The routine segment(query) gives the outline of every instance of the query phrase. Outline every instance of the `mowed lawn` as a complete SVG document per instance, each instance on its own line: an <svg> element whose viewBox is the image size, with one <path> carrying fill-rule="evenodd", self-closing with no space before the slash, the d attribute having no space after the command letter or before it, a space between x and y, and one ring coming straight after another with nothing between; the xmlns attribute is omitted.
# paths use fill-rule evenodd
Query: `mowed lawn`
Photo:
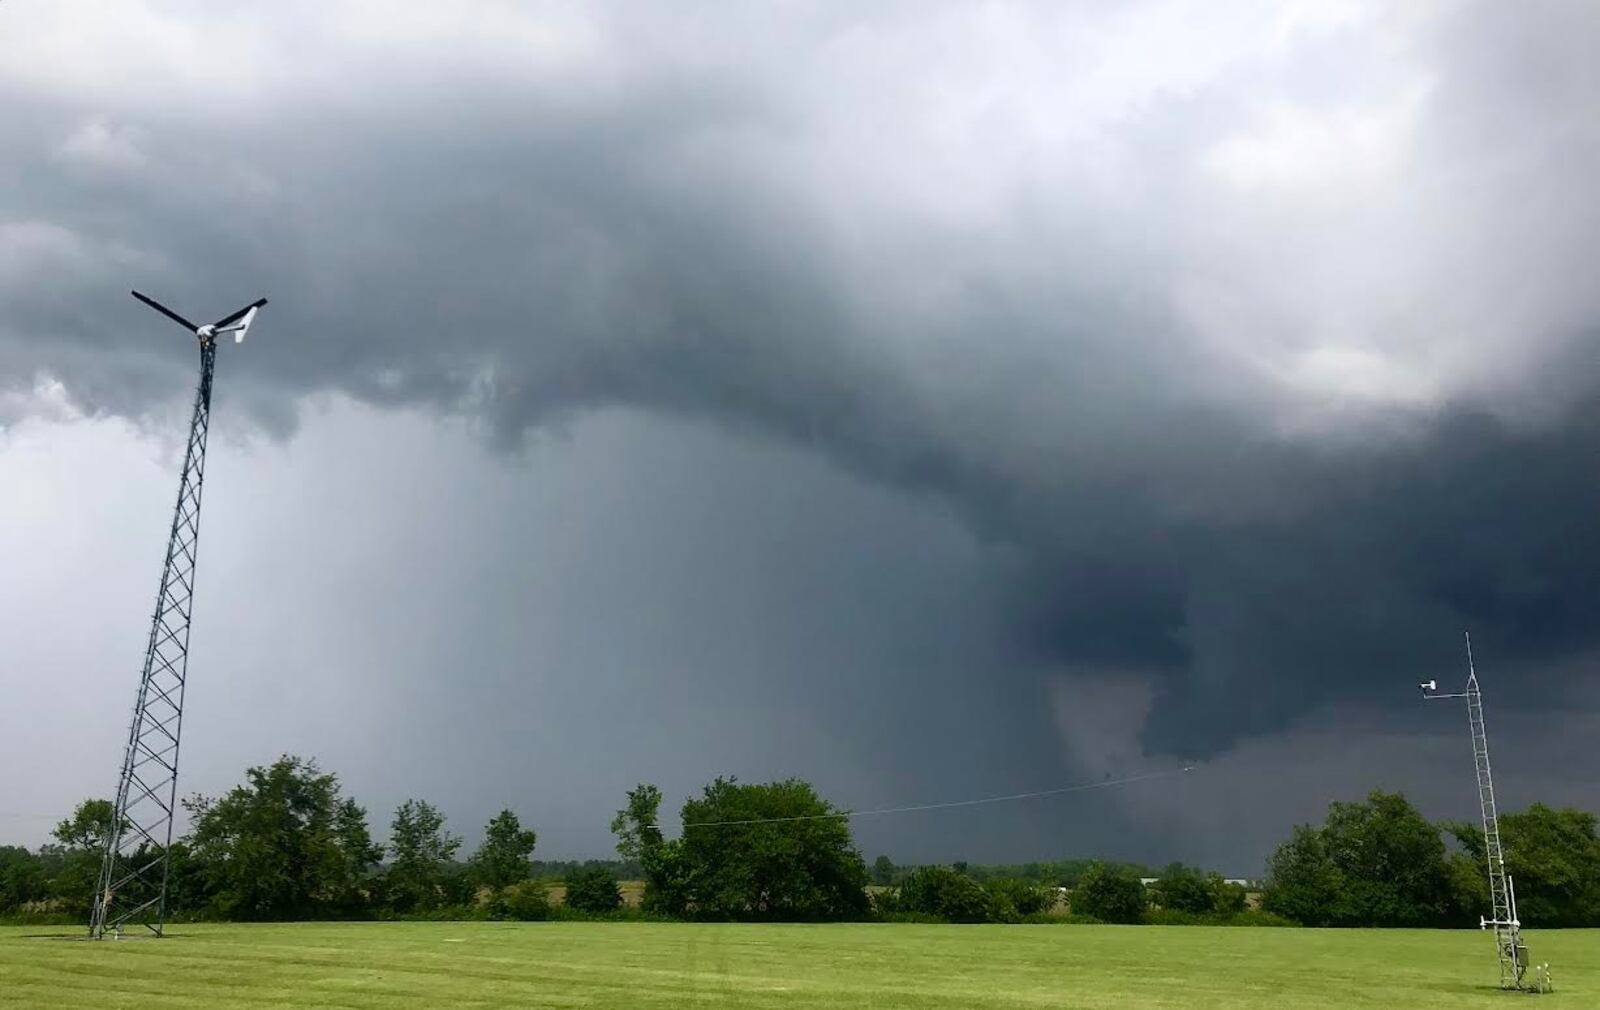
<svg viewBox="0 0 1600 1010"><path fill-rule="evenodd" d="M1520 997L1496 991L1492 941L1479 932L1382 931L1084 926L761 925L604 923L310 923L306 924L180 926L166 939L93 943L49 937L66 930L36 927L0 928L0 1007L184 1008L601 1007L944 1008L1027 1007L1185 1008L1508 1007ZM1576 1008L1600 1007L1600 930L1529 934L1534 956L1551 962L1558 993L1541 999Z"/></svg>

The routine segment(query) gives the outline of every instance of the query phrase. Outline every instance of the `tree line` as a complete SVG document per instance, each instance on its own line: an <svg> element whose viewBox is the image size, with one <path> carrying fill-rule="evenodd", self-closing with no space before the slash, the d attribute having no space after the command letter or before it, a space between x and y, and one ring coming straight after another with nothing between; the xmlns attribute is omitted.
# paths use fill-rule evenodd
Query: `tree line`
<svg viewBox="0 0 1600 1010"><path fill-rule="evenodd" d="M364 807L342 793L336 774L323 772L315 762L287 755L268 766L248 769L244 782L221 797L192 796L183 802L191 828L169 851L167 915L169 919L284 920L420 916L539 919L552 914L547 888L535 878L540 866L531 859L538 838L509 808L486 823L483 842L467 859L459 859L461 839L447 830L443 814L427 800L409 799L395 809L386 845L374 842ZM87 920L114 814L110 800L85 800L52 832L53 842L35 850L0 846L0 916ZM622 905L616 864L563 865L568 911L603 915ZM138 901L143 895L118 895L118 901ZM134 858L150 858L159 853L147 850Z"/></svg>
<svg viewBox="0 0 1600 1010"><path fill-rule="evenodd" d="M1299 825L1270 859L1264 908L1310 926L1474 926L1490 909L1483 828L1456 820L1430 824L1401 794L1375 791L1363 802L1334 802L1322 826ZM1499 828L1506 870L1515 879L1519 916L1525 924L1542 928L1600 926L1600 842L1594 813L1535 804L1524 811L1499 815Z"/></svg>
<svg viewBox="0 0 1600 1010"><path fill-rule="evenodd" d="M1251 890L1202 869L1176 864L1155 870L1133 863L1077 859L1010 866L898 866L882 855L869 866L855 846L846 815L799 778L753 785L719 777L680 807L676 837L668 838L661 819L662 793L649 783L629 791L612 824L619 860L534 861L537 834L506 809L487 822L482 844L466 858L438 808L421 799L406 800L392 814L387 843L374 842L366 811L313 761L288 756L246 772L245 781L222 796L188 798L189 831L170 848L168 919L276 920L405 917L525 919L642 916L674 919L771 921L896 920L968 922L1072 921L1456 927L1472 926L1488 908L1483 832L1473 824L1428 822L1401 794L1374 792L1361 802L1334 802L1323 825L1299 825L1272 856L1263 886ZM1501 818L1502 843L1524 923L1539 927L1600 926L1600 837L1593 813L1537 805ZM0 846L0 917L86 921L113 815L110 801L86 800L55 828L52 842L36 850ZM639 908L625 907L619 880L642 880Z"/></svg>

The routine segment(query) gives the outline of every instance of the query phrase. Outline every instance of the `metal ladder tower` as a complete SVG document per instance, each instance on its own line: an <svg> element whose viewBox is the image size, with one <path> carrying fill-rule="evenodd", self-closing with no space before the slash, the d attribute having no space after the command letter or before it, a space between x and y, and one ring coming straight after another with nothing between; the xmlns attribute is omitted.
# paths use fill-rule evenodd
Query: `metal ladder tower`
<svg viewBox="0 0 1600 1010"><path fill-rule="evenodd" d="M1513 878L1505 872L1481 691L1476 676L1469 633L1465 637L1469 674L1466 690L1460 693L1438 694L1436 680L1422 684L1425 699L1465 698L1467 703L1490 893L1491 916L1480 918L1480 929L1492 929L1495 937L1501 989L1547 991L1548 985L1548 965L1539 966L1534 983L1530 985L1526 980L1529 963L1527 948L1521 938Z"/></svg>
<svg viewBox="0 0 1600 1010"><path fill-rule="evenodd" d="M133 295L194 333L199 338L200 368L183 468L140 683L124 753L112 819L91 912L89 935L97 940L109 933L120 938L125 927L140 926L159 937L164 927L170 851L177 794L178 758L194 590L204 466L218 334L232 332L240 341L264 298L208 326L198 326L135 291Z"/></svg>
<svg viewBox="0 0 1600 1010"><path fill-rule="evenodd" d="M1500 984L1503 989L1521 989L1527 966L1527 950L1520 937L1520 922L1517 916L1513 880L1506 874L1500 837L1481 693L1475 672L1469 634L1466 639L1469 674L1466 696L1472 742L1490 891L1492 917L1480 918L1480 929L1494 929L1500 974Z"/></svg>

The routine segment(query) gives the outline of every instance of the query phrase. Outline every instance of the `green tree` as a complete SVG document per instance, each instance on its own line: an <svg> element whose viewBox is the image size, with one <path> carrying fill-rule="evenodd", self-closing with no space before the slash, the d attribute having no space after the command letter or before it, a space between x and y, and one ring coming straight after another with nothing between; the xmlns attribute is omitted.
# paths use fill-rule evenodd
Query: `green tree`
<svg viewBox="0 0 1600 1010"><path fill-rule="evenodd" d="M1038 914L1049 910L1057 901L1057 893L1054 888L1018 878L998 878L984 883L984 887L989 893L994 904L994 918L1004 921Z"/></svg>
<svg viewBox="0 0 1600 1010"><path fill-rule="evenodd" d="M847 821L807 783L798 779L744 786L732 778L719 778L704 789L702 798L687 800L682 809L682 859L690 905L700 914L716 918L802 919L838 919L864 915L867 909L865 864L852 842Z"/></svg>
<svg viewBox="0 0 1600 1010"><path fill-rule="evenodd" d="M1478 855L1463 851L1451 852L1447 860L1453 904L1461 918L1459 925L1464 927L1476 923L1478 915L1489 915L1490 904L1487 874L1480 847ZM1477 835L1481 841L1481 831Z"/></svg>
<svg viewBox="0 0 1600 1010"><path fill-rule="evenodd" d="M1205 914L1215 911L1216 899L1215 889L1210 879L1202 871L1175 862L1163 869L1150 889L1150 898L1158 906L1165 909L1196 914Z"/></svg>
<svg viewBox="0 0 1600 1010"><path fill-rule="evenodd" d="M529 921L543 921L550 917L552 907L546 887L541 881L525 880L508 886L494 893L487 903L488 918L496 920Z"/></svg>
<svg viewBox="0 0 1600 1010"><path fill-rule="evenodd" d="M530 878L532 874L531 857L536 845L537 837L533 829L523 829L515 813L506 808L487 823L484 840L470 860L473 882L497 890Z"/></svg>
<svg viewBox="0 0 1600 1010"><path fill-rule="evenodd" d="M662 798L659 788L650 784L641 784L626 794L626 806L618 811L610 826L618 840L616 848L622 860L639 864L646 883L641 905L647 910L681 914L673 910L686 908L688 904L681 864L681 845L665 843L659 820L659 810Z"/></svg>
<svg viewBox="0 0 1600 1010"><path fill-rule="evenodd" d="M1136 871L1128 866L1109 866L1095 862L1080 878L1070 897L1071 909L1073 913L1093 916L1106 922L1117 923L1136 923L1142 920L1147 904L1147 898L1144 887Z"/></svg>
<svg viewBox="0 0 1600 1010"><path fill-rule="evenodd" d="M354 912L370 905L370 890L374 883L376 870L384 854L384 848L372 840L365 809L352 799L346 798L338 802L335 812L334 832L340 859L331 893L334 903L347 912Z"/></svg>
<svg viewBox="0 0 1600 1010"><path fill-rule="evenodd" d="M191 847L185 839L173 843L169 852L166 908L169 915L201 912L213 906L204 865L197 860Z"/></svg>
<svg viewBox="0 0 1600 1010"><path fill-rule="evenodd" d="M1575 927L1600 926L1600 835L1595 814L1570 808L1558 809L1536 803L1524 812L1502 814L1499 820L1503 855L1507 871L1515 880L1520 920L1535 927ZM1475 825L1453 823L1445 825L1466 850L1463 862L1453 866L1465 918L1488 910L1486 858L1482 830Z"/></svg>
<svg viewBox="0 0 1600 1010"><path fill-rule="evenodd" d="M24 848L15 846L0 846L0 913L12 912L26 903L43 900L49 896L49 882L44 860Z"/></svg>
<svg viewBox="0 0 1600 1010"><path fill-rule="evenodd" d="M59 822L51 833L60 846L60 866L50 885L52 896L61 900L71 914L86 916L92 904L105 851L111 832L114 816L114 804L108 799L86 799L78 804L70 817Z"/></svg>
<svg viewBox="0 0 1600 1010"><path fill-rule="evenodd" d="M641 784L626 794L627 804L618 812L611 823L611 830L618 837L617 850L624 860L642 862L648 853L659 849L664 839L659 822L659 809L662 798L659 788L650 784Z"/></svg>
<svg viewBox="0 0 1600 1010"><path fill-rule="evenodd" d="M974 879L952 867L934 865L915 868L903 877L892 899L879 903L883 910L938 916L957 923L981 923L996 919L997 903L993 895Z"/></svg>
<svg viewBox="0 0 1600 1010"><path fill-rule="evenodd" d="M1445 847L1438 828L1429 822L1400 794L1374 791L1364 803L1333 803L1323 830L1331 855L1342 872L1353 919L1359 923L1400 926L1435 926L1449 921L1451 891Z"/></svg>
<svg viewBox="0 0 1600 1010"><path fill-rule="evenodd" d="M450 893L452 859L462 841L444 830L445 817L427 801L408 799L397 809L391 828L389 847L391 859L385 878L387 897L394 909L401 912L433 910L455 895Z"/></svg>
<svg viewBox="0 0 1600 1010"><path fill-rule="evenodd" d="M1220 874L1210 873L1208 877L1213 897L1213 907L1218 914L1225 916L1233 916L1245 911L1248 904L1248 894L1246 888L1240 884L1227 882Z"/></svg>
<svg viewBox="0 0 1600 1010"><path fill-rule="evenodd" d="M847 823L809 784L797 779L756 785L743 785L731 778L719 778L681 808L683 836L670 842L663 840L656 816L661 794L651 785L629 792L629 803L612 823L624 858L639 858L647 874L647 905L677 915L714 919L810 920L850 918L866 914L866 865L852 845Z"/></svg>
<svg viewBox="0 0 1600 1010"><path fill-rule="evenodd" d="M616 876L607 866L596 864L578 870L568 875L566 882L565 905L580 911L601 914L616 910L622 904L622 897Z"/></svg>
<svg viewBox="0 0 1600 1010"><path fill-rule="evenodd" d="M879 855L873 862L870 875L872 883L886 887L894 882L897 868L887 855Z"/></svg>
<svg viewBox="0 0 1600 1010"><path fill-rule="evenodd" d="M110 836L114 815L113 801L102 799L87 799L78 804L71 817L58 822L52 833L58 842L66 848L103 852Z"/></svg>
<svg viewBox="0 0 1600 1010"><path fill-rule="evenodd" d="M285 755L269 766L248 768L245 782L216 800L197 795L185 801L192 825L183 859L198 865L205 887L189 889L208 893L213 910L228 918L277 920L316 917L349 912L348 903L359 890L362 876L378 856L366 833L364 810L340 796L337 776L321 772L315 761Z"/></svg>
<svg viewBox="0 0 1600 1010"><path fill-rule="evenodd" d="M1344 926L1444 926L1457 918L1454 880L1438 828L1428 822L1399 794L1375 791L1363 802L1332 802L1323 827L1297 826L1293 835L1271 858L1264 908L1309 925Z"/></svg>
<svg viewBox="0 0 1600 1010"><path fill-rule="evenodd" d="M1263 909L1307 925L1331 925L1343 900L1345 884L1343 875L1332 859L1320 829L1310 825L1296 825L1289 840L1279 846L1269 861L1267 882L1263 898Z"/></svg>

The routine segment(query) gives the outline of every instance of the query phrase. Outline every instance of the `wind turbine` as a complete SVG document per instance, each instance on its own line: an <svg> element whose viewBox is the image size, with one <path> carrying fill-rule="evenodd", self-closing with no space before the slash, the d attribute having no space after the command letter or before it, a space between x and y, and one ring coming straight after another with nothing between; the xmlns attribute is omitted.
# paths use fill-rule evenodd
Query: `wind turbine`
<svg viewBox="0 0 1600 1010"><path fill-rule="evenodd" d="M200 371L184 463L140 684L126 746L89 925L90 936L99 940L109 932L120 938L126 925L142 925L158 937L163 932L169 859L177 791L178 756L193 598L203 474L218 335L230 333L241 343L266 298L261 298L210 324L198 325L150 297L133 290L135 298L182 326L197 338L200 352Z"/></svg>

